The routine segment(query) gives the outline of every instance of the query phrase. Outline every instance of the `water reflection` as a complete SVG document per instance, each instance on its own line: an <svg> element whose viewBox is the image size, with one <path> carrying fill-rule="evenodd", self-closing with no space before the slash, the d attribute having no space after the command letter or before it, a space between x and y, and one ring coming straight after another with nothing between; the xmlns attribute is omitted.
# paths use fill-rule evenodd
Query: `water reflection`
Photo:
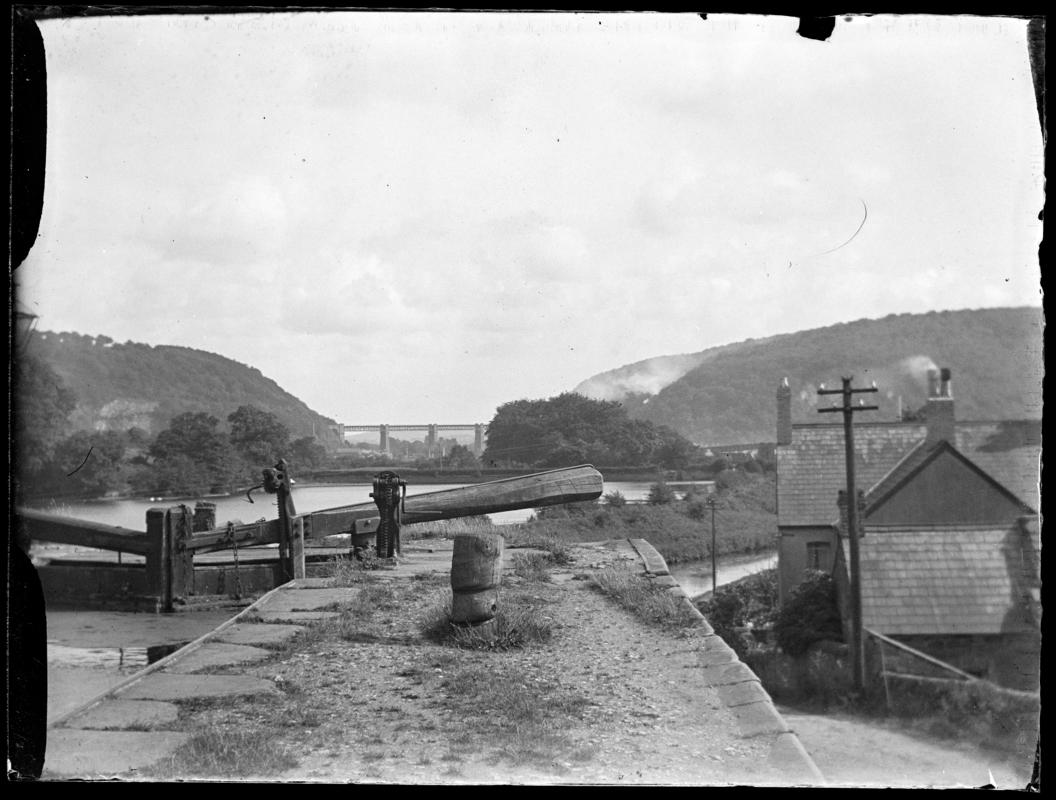
<svg viewBox="0 0 1056 800"><path fill-rule="evenodd" d="M135 672L169 655L188 644L188 642L170 643L145 647L137 646L113 647L76 647L49 642L47 646L47 657L49 665L61 667L91 668L128 673Z"/></svg>

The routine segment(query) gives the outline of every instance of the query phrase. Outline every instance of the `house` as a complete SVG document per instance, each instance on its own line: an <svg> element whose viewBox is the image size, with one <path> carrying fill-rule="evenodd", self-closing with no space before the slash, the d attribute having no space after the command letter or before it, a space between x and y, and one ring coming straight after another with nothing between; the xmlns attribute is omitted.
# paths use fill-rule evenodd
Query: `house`
<svg viewBox="0 0 1056 800"><path fill-rule="evenodd" d="M856 482L858 489L863 625L971 673L1017 688L1036 688L1040 636L1039 509L1040 421L973 422L956 420L949 370L932 373L923 421L854 422ZM783 602L811 568L834 574L846 627L849 608L849 543L846 536L845 457L843 424L792 424L788 381L778 388L777 496L779 537L779 591Z"/></svg>

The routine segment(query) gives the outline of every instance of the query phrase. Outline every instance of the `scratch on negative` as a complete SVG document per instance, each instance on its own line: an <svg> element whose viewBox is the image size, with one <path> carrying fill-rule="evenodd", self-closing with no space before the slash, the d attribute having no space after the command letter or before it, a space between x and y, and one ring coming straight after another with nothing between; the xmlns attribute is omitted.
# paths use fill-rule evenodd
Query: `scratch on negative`
<svg viewBox="0 0 1056 800"><path fill-rule="evenodd" d="M67 478L71 476L81 469L87 461L91 454L95 446L90 446L89 450L85 457L82 461L80 465L71 472L67 474Z"/></svg>
<svg viewBox="0 0 1056 800"><path fill-rule="evenodd" d="M852 241L860 232L864 226L868 216L868 211L866 203L863 199L859 198L863 206L863 219L858 227L848 240L836 247L818 254L818 256L832 253L844 247Z"/></svg>

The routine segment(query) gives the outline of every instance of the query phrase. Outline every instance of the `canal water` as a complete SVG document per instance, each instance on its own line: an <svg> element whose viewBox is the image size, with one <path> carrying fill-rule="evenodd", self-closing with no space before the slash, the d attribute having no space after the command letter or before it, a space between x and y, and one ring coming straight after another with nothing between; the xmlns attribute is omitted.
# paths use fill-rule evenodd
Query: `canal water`
<svg viewBox="0 0 1056 800"><path fill-rule="evenodd" d="M183 503L193 506L198 498L168 499L144 499L140 498L83 502L55 502L38 506L42 511L137 530L145 530L146 510L156 507L167 508ZM354 484L322 484L293 487L292 497L298 513L306 513L349 505L371 502L372 485L368 483ZM276 496L257 491L252 494L253 503L244 495L236 495L206 498L217 505L217 522L223 524L229 521L254 522L262 518L273 519L278 516ZM603 494L618 492L631 502L646 501L652 482L604 482ZM488 515L495 524L509 524L526 521L534 512L531 508ZM408 487L408 496L460 487L467 484L424 484ZM677 490L692 485L687 483L670 484ZM713 481L693 482L704 487L712 487Z"/></svg>
<svg viewBox="0 0 1056 800"><path fill-rule="evenodd" d="M720 556L716 568L717 585L722 586L761 571L777 567L777 552L763 554ZM710 560L703 560L670 566L670 572L690 598L712 591L712 573Z"/></svg>

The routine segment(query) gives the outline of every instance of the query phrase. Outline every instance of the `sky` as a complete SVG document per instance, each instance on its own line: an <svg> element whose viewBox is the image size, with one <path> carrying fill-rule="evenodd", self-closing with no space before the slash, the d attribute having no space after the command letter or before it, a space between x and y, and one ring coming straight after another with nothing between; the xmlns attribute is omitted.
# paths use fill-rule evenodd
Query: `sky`
<svg viewBox="0 0 1056 800"><path fill-rule="evenodd" d="M253 366L319 412L344 424L487 423L503 402L553 397L597 373L648 358L893 313L1042 304L1037 254L1043 202L1043 150L1022 20L973 17L841 17L827 42L798 37L793 17L672 14L433 14L326 12L310 13L104 17L40 21L48 69L48 138L44 208L38 241L16 275L18 301L39 317L37 328L204 349Z"/></svg>

